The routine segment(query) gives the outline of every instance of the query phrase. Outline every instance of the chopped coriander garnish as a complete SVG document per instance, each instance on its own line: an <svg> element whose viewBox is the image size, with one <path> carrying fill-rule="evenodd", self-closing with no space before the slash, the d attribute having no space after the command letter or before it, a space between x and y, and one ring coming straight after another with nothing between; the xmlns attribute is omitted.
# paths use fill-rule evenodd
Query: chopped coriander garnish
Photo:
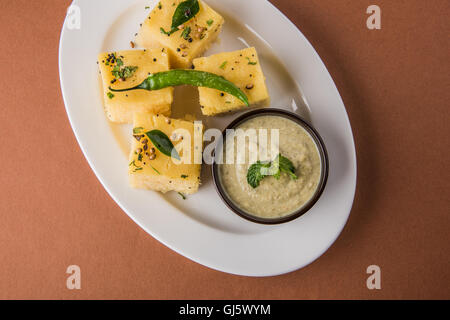
<svg viewBox="0 0 450 320"><path fill-rule="evenodd" d="M162 10L160 9L162 9L162 5L160 1L158 4L158 9Z"/></svg>
<svg viewBox="0 0 450 320"><path fill-rule="evenodd" d="M183 39L187 40L189 39L190 31L191 33L191 28L189 26L185 28L181 34L182 35L179 37L185 38Z"/></svg>
<svg viewBox="0 0 450 320"><path fill-rule="evenodd" d="M132 75L138 68L137 66L128 66L123 69L124 75L124 77L125 79L131 77Z"/></svg>
<svg viewBox="0 0 450 320"><path fill-rule="evenodd" d="M148 6L146 6L145 9L150 9L150 7Z"/></svg>
<svg viewBox="0 0 450 320"><path fill-rule="evenodd" d="M115 96L112 92L108 92L107 95L109 99L111 99Z"/></svg>
<svg viewBox="0 0 450 320"><path fill-rule="evenodd" d="M138 167L135 162L135 160L133 160L129 165L129 166L133 166L132 165L136 168L132 171L134 172L139 171L144 169L142 167Z"/></svg>
<svg viewBox="0 0 450 320"><path fill-rule="evenodd" d="M208 26L211 26L213 24L214 20L211 19L206 22Z"/></svg>
<svg viewBox="0 0 450 320"><path fill-rule="evenodd" d="M155 168L151 165L150 165L153 170L158 174L160 175L160 172Z"/></svg>
<svg viewBox="0 0 450 320"><path fill-rule="evenodd" d="M183 194L179 192L177 193L183 198L181 199L186 200L186 196Z"/></svg>
<svg viewBox="0 0 450 320"><path fill-rule="evenodd" d="M137 66L127 66L123 67L123 63L119 58L117 62L117 64L113 69L111 72L114 76L116 79L120 79L124 80L131 77L138 68ZM119 61L121 61L121 63L119 66Z"/></svg>
<svg viewBox="0 0 450 320"><path fill-rule="evenodd" d="M181 178L185 179L189 176L187 175L183 175L185 174L181 175Z"/></svg>
<svg viewBox="0 0 450 320"><path fill-rule="evenodd" d="M142 127L136 127L134 128L133 129L133 134L140 134L141 132L144 128Z"/></svg>
<svg viewBox="0 0 450 320"><path fill-rule="evenodd" d="M164 28L161 27L160 30L162 34L165 34L169 36L171 35L171 32L170 31L168 32L165 31Z"/></svg>
<svg viewBox="0 0 450 320"><path fill-rule="evenodd" d="M251 65L256 65L257 63L258 62L254 62L250 61L250 58L248 57L245 58L248 60L248 64Z"/></svg>
<svg viewBox="0 0 450 320"><path fill-rule="evenodd" d="M219 69L220 68L224 70L228 62L226 61L225 61L220 65Z"/></svg>
<svg viewBox="0 0 450 320"><path fill-rule="evenodd" d="M139 153L138 157L138 161L142 161L143 156L142 153Z"/></svg>

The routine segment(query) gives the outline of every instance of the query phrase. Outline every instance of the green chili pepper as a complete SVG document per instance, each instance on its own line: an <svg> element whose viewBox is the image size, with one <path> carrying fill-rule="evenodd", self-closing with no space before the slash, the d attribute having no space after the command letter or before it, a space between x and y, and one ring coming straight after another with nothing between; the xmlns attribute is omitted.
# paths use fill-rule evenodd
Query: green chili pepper
<svg viewBox="0 0 450 320"><path fill-rule="evenodd" d="M180 3L177 7L173 15L172 20L171 30L167 32L161 27L161 31L166 34L169 35L177 31L179 26L188 21L192 18L199 12L200 8L198 0L188 0Z"/></svg>
<svg viewBox="0 0 450 320"><path fill-rule="evenodd" d="M142 83L134 87L126 89L113 89L109 87L111 91L116 92L127 91L139 89L149 90L149 91L162 89L168 87L182 85L188 85L211 88L228 93L236 97L248 106L249 104L247 96L234 84L221 76L208 72L193 70L189 70L177 69L175 70L165 71L149 75Z"/></svg>

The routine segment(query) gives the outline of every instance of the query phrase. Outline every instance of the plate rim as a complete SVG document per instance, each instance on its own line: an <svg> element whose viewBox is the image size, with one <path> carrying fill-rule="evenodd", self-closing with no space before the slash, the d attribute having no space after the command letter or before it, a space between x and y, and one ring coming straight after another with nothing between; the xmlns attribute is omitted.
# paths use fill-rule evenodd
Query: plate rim
<svg viewBox="0 0 450 320"><path fill-rule="evenodd" d="M131 219L134 222L147 233L167 247L184 257L199 264L211 269L230 274L253 277L277 276L295 271L305 267L312 263L322 256L335 242L342 232L349 218L354 202L356 192L357 180L357 166L356 147L352 128L347 110L333 78L320 56L308 40L294 23L280 10L268 0L263 1L269 5L271 10L284 20L295 32L297 37L303 40L310 48L312 52L326 71L326 73L335 91L343 109L346 125L349 129L352 147L349 153L351 156L354 165L352 171L354 178L352 182L351 199L349 206L345 211L348 212L339 230L326 247L322 251L315 254L313 259L306 263L290 267L276 272L258 273L252 274L230 271L220 267L213 263L202 261L204 260L183 251L162 238L142 223L129 211L118 197L117 197L104 180L94 164L94 160L88 157L87 150L80 137L80 135L74 124L74 120L69 109L65 91L66 91L63 80L62 55L64 38L67 31L66 28L67 14L64 20L61 29L58 50L58 67L61 91L67 116L73 132L80 148L85 158L96 177L108 194L116 203ZM81 0L73 0L69 7L80 1ZM222 232L217 229L216 232Z"/></svg>

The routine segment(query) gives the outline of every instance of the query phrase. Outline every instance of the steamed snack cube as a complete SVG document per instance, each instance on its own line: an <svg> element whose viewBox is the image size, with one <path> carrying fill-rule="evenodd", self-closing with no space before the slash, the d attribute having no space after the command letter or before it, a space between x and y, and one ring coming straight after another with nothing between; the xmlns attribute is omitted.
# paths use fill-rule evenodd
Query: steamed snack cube
<svg viewBox="0 0 450 320"><path fill-rule="evenodd" d="M103 82L105 111L109 119L114 122L123 123L133 123L133 112L139 112L148 111L170 115L173 96L173 88L168 88L152 91L138 90L123 92L111 92L108 88L119 89L123 89L133 87L139 84L151 73L169 70L169 61L167 53L167 49L159 48L161 49L141 50L130 50L99 54L98 59ZM138 67L135 71L123 81L116 78L112 71L119 64L119 68L132 67ZM110 54L114 54L115 57L107 59Z"/></svg>
<svg viewBox="0 0 450 320"><path fill-rule="evenodd" d="M200 11L191 19L187 22L183 24L179 30L169 36L161 32L161 27L166 31L171 31L172 17L177 7L182 0L161 0L159 4L151 12L142 24L142 26L136 38L136 42L140 47L151 48L161 46L169 48L170 57L172 68L190 68L193 59L201 55L214 41L220 33L224 20L219 14L212 9L204 1L199 1L200 7ZM190 33L186 32L190 29Z"/></svg>
<svg viewBox="0 0 450 320"><path fill-rule="evenodd" d="M200 177L202 153L202 137L203 129L201 125L194 125L193 121L189 121L174 119L170 119L162 115L147 113L135 113L134 118L133 140L130 156L129 173L131 186L137 188L159 191L164 193L171 190L186 194L191 194L196 192L200 184ZM187 159L190 161L181 162L160 152L151 142L145 134L146 132L157 129L161 131L167 135L172 141L179 153L181 160ZM155 149L155 158L151 161L151 148ZM179 146L183 146L182 151ZM177 138L173 137L175 133Z"/></svg>
<svg viewBox="0 0 450 320"><path fill-rule="evenodd" d="M255 48L251 47L242 50L217 54L207 57L198 58L193 61L196 70L210 72L222 76L236 85L247 95L250 104L258 104L265 105L269 103L270 99L265 82L265 78ZM201 109L204 115L213 115L221 113L234 111L246 107L242 101L231 95L214 89L199 87L199 93Z"/></svg>

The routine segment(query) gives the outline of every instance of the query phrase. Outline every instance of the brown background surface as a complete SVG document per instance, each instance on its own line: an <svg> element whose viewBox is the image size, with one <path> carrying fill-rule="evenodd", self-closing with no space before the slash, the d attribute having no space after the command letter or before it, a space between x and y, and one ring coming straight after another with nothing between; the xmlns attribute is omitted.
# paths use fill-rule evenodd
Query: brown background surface
<svg viewBox="0 0 450 320"><path fill-rule="evenodd" d="M0 0L1 59L0 94L0 162L2 166L0 186L0 298L60 298L67 299L94 298L205 299L228 298L308 299L323 298L450 298L449 137L450 75L448 38L450 5L449 0L380 0L374 1L334 0L273 0L274 4L294 22L310 41L324 61L334 79L346 105L354 132L358 159L358 183L354 206L347 225L335 244L319 259L303 269L285 275L268 278L247 278L220 273L197 264L170 250L148 235L127 217L104 190L89 167L78 146L67 119L60 91L57 58L60 32L69 0ZM366 7L375 3L382 8L382 30L372 32L366 28ZM66 287L66 267L72 264L80 265L82 272L82 289L70 291ZM382 289L370 291L366 287L366 267L372 264L380 265L382 272Z"/></svg>

